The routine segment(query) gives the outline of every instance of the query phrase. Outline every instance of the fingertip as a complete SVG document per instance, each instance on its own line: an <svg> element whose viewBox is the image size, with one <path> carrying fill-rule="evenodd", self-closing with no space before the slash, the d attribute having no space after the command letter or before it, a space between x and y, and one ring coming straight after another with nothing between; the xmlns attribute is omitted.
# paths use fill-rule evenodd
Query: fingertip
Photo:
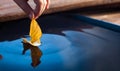
<svg viewBox="0 0 120 71"><path fill-rule="evenodd" d="M31 19L35 18L34 13L32 12L30 12L29 17Z"/></svg>
<svg viewBox="0 0 120 71"><path fill-rule="evenodd" d="M35 17L33 18L36 19L39 17L37 16Z"/></svg>
<svg viewBox="0 0 120 71"><path fill-rule="evenodd" d="M49 6L47 6L47 9L49 9Z"/></svg>
<svg viewBox="0 0 120 71"><path fill-rule="evenodd" d="M34 14L34 19L38 19L39 17L39 15Z"/></svg>
<svg viewBox="0 0 120 71"><path fill-rule="evenodd" d="M51 0L47 0L46 10L47 9L49 9L50 1Z"/></svg>
<svg viewBox="0 0 120 71"><path fill-rule="evenodd" d="M47 4L46 9L49 9L49 5L48 6Z"/></svg>

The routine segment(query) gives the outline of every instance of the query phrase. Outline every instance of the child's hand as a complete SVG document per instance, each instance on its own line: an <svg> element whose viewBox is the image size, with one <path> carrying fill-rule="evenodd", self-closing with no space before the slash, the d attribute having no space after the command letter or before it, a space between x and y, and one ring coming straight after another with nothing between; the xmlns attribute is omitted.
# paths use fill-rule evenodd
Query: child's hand
<svg viewBox="0 0 120 71"><path fill-rule="evenodd" d="M48 9L49 5L49 1L51 0L34 0L34 2L36 5L35 10L33 10L27 2L29 1L27 0L14 0L18 5L18 7L19 5L21 9L22 8L24 12L28 15L30 19L35 18L36 19L43 13L45 9Z"/></svg>

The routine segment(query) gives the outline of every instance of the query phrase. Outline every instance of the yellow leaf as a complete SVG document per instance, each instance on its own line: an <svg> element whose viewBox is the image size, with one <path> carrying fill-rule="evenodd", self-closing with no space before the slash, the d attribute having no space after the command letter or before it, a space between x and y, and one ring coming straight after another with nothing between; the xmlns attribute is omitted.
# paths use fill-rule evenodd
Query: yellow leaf
<svg viewBox="0 0 120 71"><path fill-rule="evenodd" d="M41 44L40 41L41 35L42 37L42 32L40 27L35 19L32 19L30 27L30 31L29 34L31 38L31 40L30 40L33 45L37 46Z"/></svg>

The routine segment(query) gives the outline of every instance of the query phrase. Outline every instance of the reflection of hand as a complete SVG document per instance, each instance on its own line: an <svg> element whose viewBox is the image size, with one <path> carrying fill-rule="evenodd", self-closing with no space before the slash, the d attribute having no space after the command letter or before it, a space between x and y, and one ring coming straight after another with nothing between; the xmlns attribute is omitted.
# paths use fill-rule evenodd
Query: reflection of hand
<svg viewBox="0 0 120 71"><path fill-rule="evenodd" d="M30 19L35 18L36 19L43 13L45 9L48 9L49 5L49 1L51 0L34 0L34 2L36 5L36 7L34 11L27 2L29 1L27 0L14 0L23 10L29 17Z"/></svg>

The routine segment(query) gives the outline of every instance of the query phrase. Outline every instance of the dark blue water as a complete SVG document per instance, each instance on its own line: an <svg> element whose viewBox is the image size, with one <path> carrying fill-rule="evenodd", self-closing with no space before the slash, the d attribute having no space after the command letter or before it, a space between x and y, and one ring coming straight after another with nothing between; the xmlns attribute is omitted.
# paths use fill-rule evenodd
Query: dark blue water
<svg viewBox="0 0 120 71"><path fill-rule="evenodd" d="M30 64L31 62L30 51L29 51L24 55L22 55L22 51L23 49L21 41L22 41L22 37L27 37L25 38L30 39L28 35L29 31L30 20L26 19L19 20L2 23L0 23L0 54L4 57L0 61L0 71L120 71L120 33L110 30L96 26L90 25L89 22L73 19L74 18L67 15L58 14L60 15L55 14L55 15L42 16L42 17L38 19L38 21L43 31L43 35L41 39L42 43L42 45L38 48L42 49L43 55L41 59L41 64L34 69Z"/></svg>

